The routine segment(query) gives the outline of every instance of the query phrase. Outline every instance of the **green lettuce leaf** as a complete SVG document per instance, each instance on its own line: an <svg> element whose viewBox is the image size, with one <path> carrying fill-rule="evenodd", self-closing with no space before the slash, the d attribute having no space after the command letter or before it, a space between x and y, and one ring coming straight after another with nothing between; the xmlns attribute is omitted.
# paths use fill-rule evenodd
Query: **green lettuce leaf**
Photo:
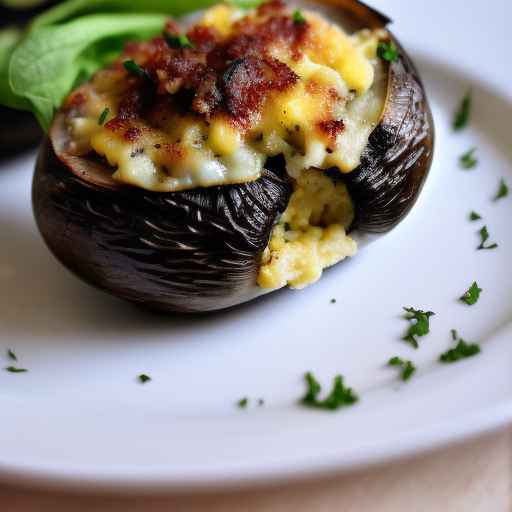
<svg viewBox="0 0 512 512"><path fill-rule="evenodd" d="M113 57L113 49L121 50L123 40L145 38L160 33L167 18L163 15L147 15L103 14L85 16L61 25L41 27L33 30L16 48L11 56L9 68L9 84L14 95L27 100L30 104L30 109L36 116L43 128L47 130L55 111L79 80L89 77L94 71L103 66Z"/></svg>
<svg viewBox="0 0 512 512"><path fill-rule="evenodd" d="M10 87L8 77L9 63L13 52L20 40L22 35L21 30L14 28L8 28L0 31L0 103L18 109L30 109L30 106L28 102L22 98L17 97L12 91Z"/></svg>

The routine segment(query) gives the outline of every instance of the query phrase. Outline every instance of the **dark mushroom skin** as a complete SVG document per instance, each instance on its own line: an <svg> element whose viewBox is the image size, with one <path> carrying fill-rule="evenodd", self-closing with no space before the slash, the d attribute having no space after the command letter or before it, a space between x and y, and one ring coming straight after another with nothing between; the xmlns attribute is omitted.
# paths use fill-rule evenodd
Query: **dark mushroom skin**
<svg viewBox="0 0 512 512"><path fill-rule="evenodd" d="M183 312L202 312L225 308L253 299L260 257L268 243L275 221L285 209L292 191L292 185L281 164L265 170L259 180L241 185L221 186L174 193L153 193L131 187L112 188L89 183L74 175L56 156L47 140L41 148L33 185L33 203L38 226L48 246L62 263L85 281L125 299L155 310Z"/></svg>
<svg viewBox="0 0 512 512"><path fill-rule="evenodd" d="M399 50L399 59L389 65L388 93L385 108L380 123L372 133L361 159L361 166L343 177L355 206L355 220L352 228L371 233L382 233L388 231L398 224L410 211L418 198L432 164L434 144L434 126L431 112L422 82L414 65L400 44L392 37Z"/></svg>
<svg viewBox="0 0 512 512"><path fill-rule="evenodd" d="M48 246L63 264L84 280L114 295L153 309L169 312L203 312L221 309L242 303L263 293L256 283L261 257L280 214L285 210L293 188L283 169L283 161L278 158L271 161L259 180L246 184L196 189L188 192L154 193L116 183L97 160L66 155L62 148L62 114L58 114L49 137L41 148L33 183L33 207L39 228ZM433 151L433 124L430 109L418 74L403 48L399 45L399 60L389 64L388 95L380 122L371 135L359 167L351 173L337 176L346 182L355 205L354 229L367 232L386 232L402 220L416 201L430 168ZM337 14L348 18L353 28L383 28L389 22L387 18L356 0L316 0L321 5L337 8Z"/></svg>

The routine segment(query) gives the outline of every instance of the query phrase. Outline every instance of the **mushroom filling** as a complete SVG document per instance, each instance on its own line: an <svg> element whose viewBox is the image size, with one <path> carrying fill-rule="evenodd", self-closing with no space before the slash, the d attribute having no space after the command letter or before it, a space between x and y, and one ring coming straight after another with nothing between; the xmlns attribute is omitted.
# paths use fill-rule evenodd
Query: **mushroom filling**
<svg viewBox="0 0 512 512"><path fill-rule="evenodd" d="M320 279L323 269L337 263L347 257L354 255L357 249L356 242L345 233L353 220L353 206L345 185L339 181L334 181L329 177L315 169L303 171L295 183L295 188L287 208L274 228L269 244L263 255L258 278L259 287L270 289L276 289L288 285L298 290Z"/></svg>
<svg viewBox="0 0 512 512"><path fill-rule="evenodd" d="M220 4L206 11L199 22L184 31L172 20L167 23L163 35L148 42L134 42L127 45L122 56L72 93L64 105L69 140L65 152L79 156L92 155L108 161L116 181L157 192L172 192L200 187L243 183L258 180L268 157L284 155L287 172L294 181L295 189L287 209L274 230L262 260L258 283L262 288L276 288L287 285L299 288L317 280L324 268L354 254L356 245L345 233L353 219L351 200L345 186L328 178L321 171L334 168L345 174L357 168L370 134L379 122L387 93L387 72L377 55L378 41L387 34L382 30L366 30L350 35L317 13L290 9L280 0L272 0L251 11L244 11L229 5Z"/></svg>

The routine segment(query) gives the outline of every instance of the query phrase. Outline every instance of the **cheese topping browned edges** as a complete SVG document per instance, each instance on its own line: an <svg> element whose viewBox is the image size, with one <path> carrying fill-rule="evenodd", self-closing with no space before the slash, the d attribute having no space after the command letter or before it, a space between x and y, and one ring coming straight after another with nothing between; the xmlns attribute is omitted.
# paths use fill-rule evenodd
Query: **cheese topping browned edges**
<svg viewBox="0 0 512 512"><path fill-rule="evenodd" d="M280 0L271 0L250 13L223 3L206 11L199 22L184 33L174 21L168 21L163 36L149 41L128 44L122 56L112 66L95 74L92 80L72 93L65 104L70 137L69 152L77 155L98 154L112 166L115 180L157 192L170 192L200 187L241 183L258 179L267 159L280 154L284 155L288 174L295 180L295 188L288 209L275 229L262 261L259 283L263 288L275 288L288 284L299 288L318 279L323 269L355 253L355 244L344 232L352 220L352 207L346 188L326 177L320 170L334 168L346 174L357 167L371 132L378 122L384 105L387 86L383 66L376 57L377 45L384 32L364 30L351 36L316 13L304 10L299 18ZM138 73L125 64L128 60L134 60ZM107 108L109 113L104 123L97 122Z"/></svg>

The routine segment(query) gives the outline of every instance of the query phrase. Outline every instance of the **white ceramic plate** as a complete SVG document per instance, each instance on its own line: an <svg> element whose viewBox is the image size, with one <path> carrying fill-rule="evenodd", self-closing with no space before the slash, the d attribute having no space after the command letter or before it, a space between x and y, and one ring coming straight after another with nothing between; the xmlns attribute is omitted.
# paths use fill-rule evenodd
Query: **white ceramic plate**
<svg viewBox="0 0 512 512"><path fill-rule="evenodd" d="M512 419L512 273L509 266L512 259L512 196L494 204L491 200L503 175L512 183L510 32L505 20L512 19L512 5L505 0L488 1L485 10L470 8L465 0L429 1L383 0L374 3L397 20L395 30L416 59L428 87L437 125L436 160L426 187L413 213L394 231L362 250L354 260L328 271L320 283L302 292L286 291L216 316L177 319L149 315L96 291L71 276L49 254L35 229L29 204L33 155L8 163L0 172L0 352L12 347L29 373L16 375L0 371L0 478L18 482L139 489L181 489L261 481L347 469L418 451L504 425ZM303 373L311 369L327 387L337 372L362 396L359 405L334 413L307 410L296 405L304 390ZM407 324L400 318L402 305L435 310L431 333L416 352L399 339ZM451 347L451 328L483 346L481 356L445 367L436 362L440 353ZM458 136L449 130L453 108L470 86L476 103L471 128ZM406 385L384 363L395 354L415 361L420 372ZM499 250L477 252L479 224L466 220L472 208L481 213ZM456 300L475 278L484 290L479 304L465 308ZM457 157L471 146L477 146L480 165L471 173L458 169ZM243 396L265 399L265 407L237 408L234 403ZM153 381L141 387L135 380L140 372L151 374Z"/></svg>

